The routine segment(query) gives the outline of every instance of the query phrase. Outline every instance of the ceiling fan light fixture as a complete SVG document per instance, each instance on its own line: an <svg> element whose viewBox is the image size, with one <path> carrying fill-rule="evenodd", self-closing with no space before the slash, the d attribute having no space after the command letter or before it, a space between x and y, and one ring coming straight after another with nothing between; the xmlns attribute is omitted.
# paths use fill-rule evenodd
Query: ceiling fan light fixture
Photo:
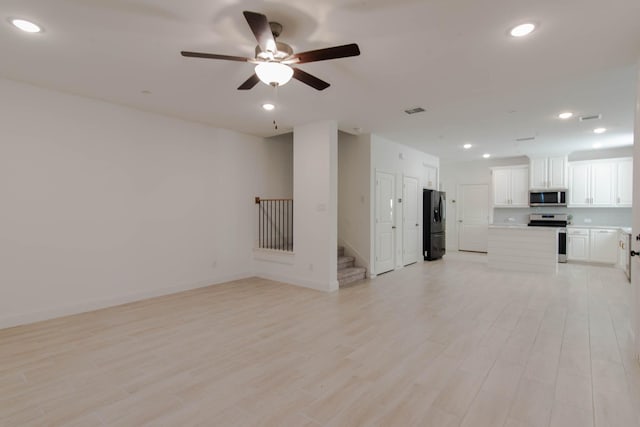
<svg viewBox="0 0 640 427"><path fill-rule="evenodd" d="M264 83L273 86L281 86L289 82L293 75L293 69L287 65L277 62L261 62L255 66L255 72L259 79Z"/></svg>

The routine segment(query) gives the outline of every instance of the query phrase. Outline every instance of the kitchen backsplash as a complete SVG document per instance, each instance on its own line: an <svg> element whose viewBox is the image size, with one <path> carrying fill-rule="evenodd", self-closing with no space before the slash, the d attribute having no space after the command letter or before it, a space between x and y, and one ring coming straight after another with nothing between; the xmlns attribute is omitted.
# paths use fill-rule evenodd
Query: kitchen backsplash
<svg viewBox="0 0 640 427"><path fill-rule="evenodd" d="M493 223L498 224L510 223L523 224L527 224L529 214L534 213L565 213L573 216L571 221L572 225L615 226L619 226L630 227L632 223L632 208L574 208L552 207L539 207L537 208L494 208L494 214Z"/></svg>

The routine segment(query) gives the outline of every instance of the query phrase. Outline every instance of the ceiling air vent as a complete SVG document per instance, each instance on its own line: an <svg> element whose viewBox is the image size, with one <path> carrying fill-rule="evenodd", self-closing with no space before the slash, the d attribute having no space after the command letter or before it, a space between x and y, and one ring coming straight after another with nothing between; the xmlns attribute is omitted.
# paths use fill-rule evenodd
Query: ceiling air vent
<svg viewBox="0 0 640 427"><path fill-rule="evenodd" d="M416 108L412 108L404 110L406 114L412 115L413 114L424 112L427 111L423 108L421 107L414 107Z"/></svg>
<svg viewBox="0 0 640 427"><path fill-rule="evenodd" d="M535 140L535 136L528 136L530 137L525 137L517 138L516 141L520 142L531 141Z"/></svg>
<svg viewBox="0 0 640 427"><path fill-rule="evenodd" d="M596 115L582 116L578 117L580 121L584 121L601 119L602 117L601 113Z"/></svg>

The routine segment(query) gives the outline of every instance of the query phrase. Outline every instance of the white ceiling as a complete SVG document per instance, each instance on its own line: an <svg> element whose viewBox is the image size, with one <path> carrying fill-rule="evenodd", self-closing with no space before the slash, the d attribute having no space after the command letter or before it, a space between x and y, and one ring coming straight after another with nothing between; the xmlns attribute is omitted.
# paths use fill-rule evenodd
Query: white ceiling
<svg viewBox="0 0 640 427"><path fill-rule="evenodd" d="M498 157L590 149L596 141L607 147L632 143L637 63L640 58L640 0L300 0L294 1L172 0L2 0L0 30L0 76L255 135L269 136L289 130L295 125L323 119L336 119L342 131L374 133L450 160L479 158L484 151ZM299 67L331 83L331 87L321 93L294 80L276 91L261 83L249 92L235 89L252 74L251 64L180 57L181 49L251 57L256 43L242 14L243 9L262 13L285 26L280 39L300 51L358 42L362 53L359 57L304 64ZM7 22L10 17L28 18L42 25L46 32L33 35L19 32ZM529 20L538 24L538 29L528 38L516 39L507 35L509 27ZM558 121L556 115L565 109L579 114L603 114L598 122ZM273 113L261 110L261 103L274 100L278 107ZM427 112L409 116L402 110L419 105ZM596 125L610 129L601 137L590 132ZM515 138L536 136L536 141L516 143ZM467 141L475 146L467 152L460 148ZM273 129L272 120L278 121L279 131Z"/></svg>

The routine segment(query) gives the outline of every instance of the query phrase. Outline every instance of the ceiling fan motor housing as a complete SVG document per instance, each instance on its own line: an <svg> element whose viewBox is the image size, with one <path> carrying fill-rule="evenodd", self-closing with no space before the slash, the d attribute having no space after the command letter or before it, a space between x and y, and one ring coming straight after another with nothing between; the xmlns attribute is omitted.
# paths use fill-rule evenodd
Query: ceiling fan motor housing
<svg viewBox="0 0 640 427"><path fill-rule="evenodd" d="M277 52L273 53L273 58L271 58L271 53L262 51L259 45L256 46L255 51L255 55L256 59L268 60L272 59L277 60L282 60L292 55L293 54L293 50L290 45L282 42L276 41L276 46Z"/></svg>
<svg viewBox="0 0 640 427"><path fill-rule="evenodd" d="M275 38L279 37L283 29L283 27L280 23L276 22L269 22L269 25L272 33L274 37Z"/></svg>

